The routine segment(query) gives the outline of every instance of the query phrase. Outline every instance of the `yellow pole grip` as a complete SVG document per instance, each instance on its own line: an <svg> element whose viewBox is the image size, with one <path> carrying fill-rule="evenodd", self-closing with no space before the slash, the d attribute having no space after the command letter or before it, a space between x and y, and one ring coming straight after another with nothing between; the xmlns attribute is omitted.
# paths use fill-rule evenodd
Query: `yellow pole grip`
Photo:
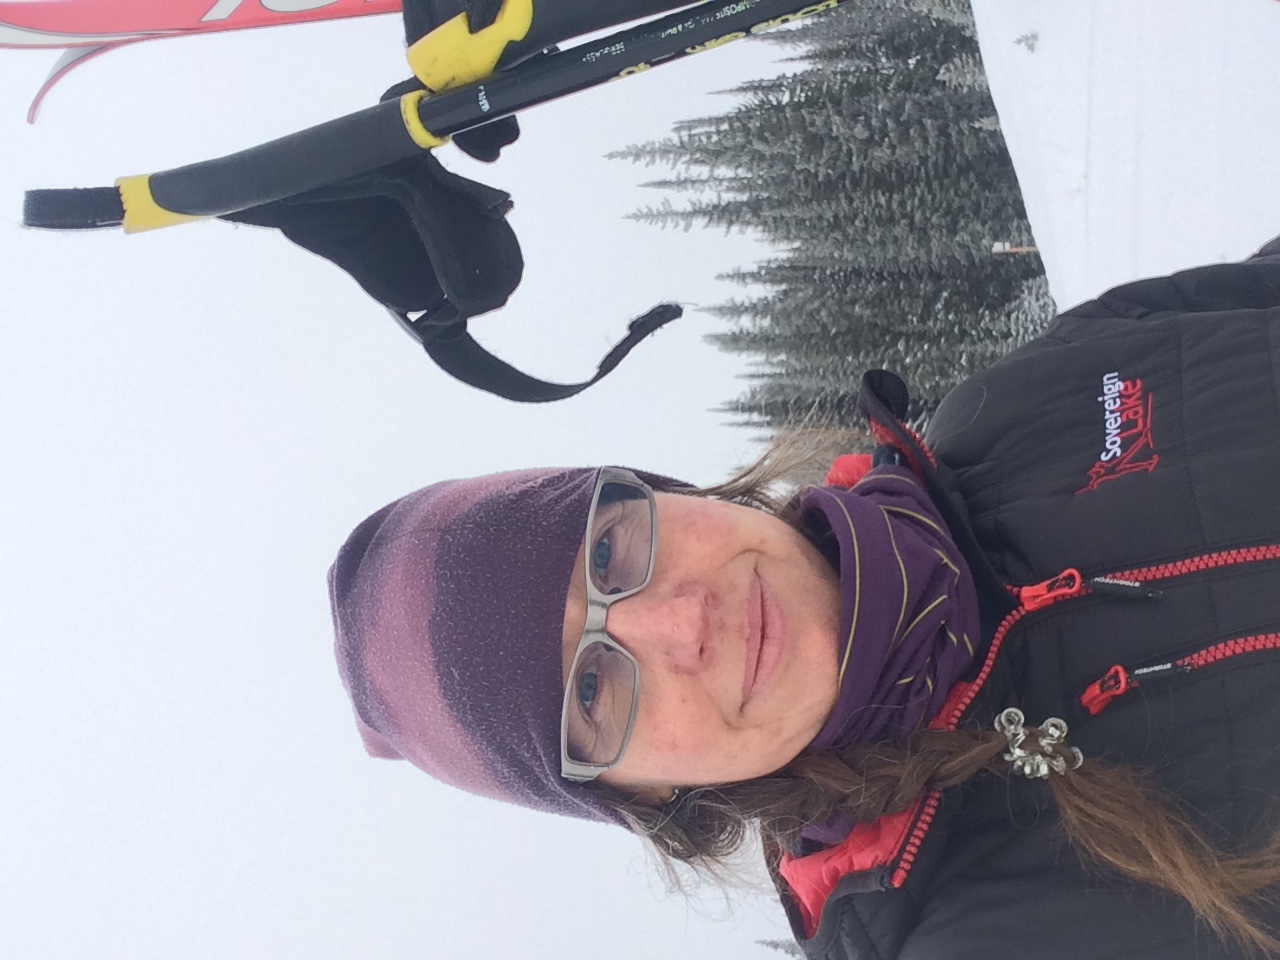
<svg viewBox="0 0 1280 960"><path fill-rule="evenodd" d="M152 195L150 185L150 174L119 178L115 183L120 195L124 212L122 224L125 233L132 234L200 220L208 217L182 214L167 210L158 204Z"/></svg>
<svg viewBox="0 0 1280 960"><path fill-rule="evenodd" d="M505 0L494 22L477 32L471 32L466 12L461 13L437 27L414 43L407 51L407 59L415 75L431 91L438 92L473 83L491 75L508 44L523 39L531 28L533 16L533 0Z"/></svg>

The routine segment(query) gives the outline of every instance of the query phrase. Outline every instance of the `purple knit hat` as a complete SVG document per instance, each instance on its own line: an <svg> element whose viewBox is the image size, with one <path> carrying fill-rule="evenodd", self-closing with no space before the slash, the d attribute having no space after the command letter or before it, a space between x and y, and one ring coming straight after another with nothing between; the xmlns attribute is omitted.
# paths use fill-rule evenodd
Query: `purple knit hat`
<svg viewBox="0 0 1280 960"><path fill-rule="evenodd" d="M473 793L543 811L606 822L622 821L587 791L560 776L559 728L563 687L561 645L565 604L573 566L583 538L598 469L558 469L514 472L436 484L403 497L364 520L343 545L329 575L339 669L368 752L377 757L406 759L439 780Z"/></svg>

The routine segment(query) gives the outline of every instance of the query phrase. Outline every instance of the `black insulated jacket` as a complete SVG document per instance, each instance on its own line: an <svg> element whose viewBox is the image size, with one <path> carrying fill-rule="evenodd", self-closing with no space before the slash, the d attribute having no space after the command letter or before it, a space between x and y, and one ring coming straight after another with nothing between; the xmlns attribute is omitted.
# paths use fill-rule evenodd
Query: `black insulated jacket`
<svg viewBox="0 0 1280 960"><path fill-rule="evenodd" d="M1280 257L1264 257L1121 286L1060 316L1043 335L953 391L931 421L924 449L893 415L906 407L900 380L872 373L863 382L863 403L873 422L914 456L971 565L982 594L986 651L955 700L956 724L989 727L999 710L1016 705L1031 724L1061 716L1084 755L1142 768L1221 849L1249 849L1280 827ZM1045 782L987 776L922 800L884 864L844 875L818 907L812 937L785 883L782 898L808 956L855 960L1213 960L1246 956L1215 938L1183 903L1082 862L1067 844ZM1280 908L1262 919L1280 931Z"/></svg>

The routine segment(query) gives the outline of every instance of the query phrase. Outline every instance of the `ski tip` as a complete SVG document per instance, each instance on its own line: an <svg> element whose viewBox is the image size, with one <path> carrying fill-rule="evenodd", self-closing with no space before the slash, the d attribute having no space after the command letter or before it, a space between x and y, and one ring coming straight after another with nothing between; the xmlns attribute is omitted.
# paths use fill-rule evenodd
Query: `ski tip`
<svg viewBox="0 0 1280 960"><path fill-rule="evenodd" d="M53 87L64 77L77 67L110 51L136 40L123 40L90 47L78 47L66 49L58 60L30 103L26 118L28 124L34 124L44 100Z"/></svg>

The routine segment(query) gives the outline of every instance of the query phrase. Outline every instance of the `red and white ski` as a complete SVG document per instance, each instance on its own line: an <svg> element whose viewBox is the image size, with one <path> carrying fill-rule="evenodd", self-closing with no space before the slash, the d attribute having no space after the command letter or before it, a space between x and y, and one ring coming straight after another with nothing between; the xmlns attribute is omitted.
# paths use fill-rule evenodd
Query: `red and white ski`
<svg viewBox="0 0 1280 960"><path fill-rule="evenodd" d="M100 0L0 0L0 47L57 49L67 48L36 95L28 112L28 122L33 122L41 102L55 84L77 66L125 44L149 39L400 12L401 0L126 0L117 3Z"/></svg>

